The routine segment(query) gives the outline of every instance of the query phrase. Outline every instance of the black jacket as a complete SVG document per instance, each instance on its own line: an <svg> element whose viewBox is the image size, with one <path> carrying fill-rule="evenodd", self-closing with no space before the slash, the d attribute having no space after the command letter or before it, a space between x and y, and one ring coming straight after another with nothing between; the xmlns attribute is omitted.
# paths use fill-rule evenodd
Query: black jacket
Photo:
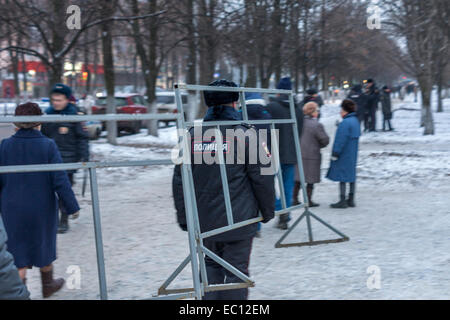
<svg viewBox="0 0 450 320"><path fill-rule="evenodd" d="M62 159L64 163L76 162L89 160L89 140L87 131L83 127L83 123L77 122L56 122L54 123L43 123L42 129L42 133L55 141L61 154ZM76 106L69 103L65 109L61 111L56 111L51 107L46 110L46 114L53 115L78 115L78 110Z"/></svg>
<svg viewBox="0 0 450 320"><path fill-rule="evenodd" d="M382 107L382 111L385 119L391 119L392 117L391 103L390 92L387 92L383 90L380 95L380 100Z"/></svg>
<svg viewBox="0 0 450 320"><path fill-rule="evenodd" d="M374 83L368 90L365 90L364 95L365 110L368 111L373 109L377 109L377 107L379 100L379 91L377 87L376 87Z"/></svg>
<svg viewBox="0 0 450 320"><path fill-rule="evenodd" d="M269 175L261 175L261 168L271 166L261 164L259 156L256 164L250 164L248 160L248 147L245 153L245 163L238 165L238 147L231 148L230 141L226 142L226 128L235 130L242 129L244 133L252 127L248 125L239 125L237 126L220 126L224 141L227 146L227 152L233 152L234 163L225 165L227 174L233 217L235 223L257 217L260 210L265 223L274 217L274 209L275 197L273 173ZM203 161L198 164L194 164L194 151L202 156L207 153L214 157L215 151L207 148L214 144L214 139L205 139L194 137L194 128L190 129L191 138L189 142L191 146L191 162L201 233L228 225L219 164L207 164ZM174 199L178 222L182 228L186 229L185 207L181 176L181 166L176 164L172 181ZM216 241L236 241L251 238L256 234L257 228L256 223L213 236L209 239ZM225 107L225 111L212 115L210 111L203 121L240 120L240 114L229 107ZM209 127L204 127L200 130L204 133ZM235 147L238 139L234 139ZM245 138L248 144L249 139Z"/></svg>
<svg viewBox="0 0 450 320"><path fill-rule="evenodd" d="M293 133L293 128L292 124L276 124L275 128L279 130L279 146L280 164L297 164L297 159L295 149L295 145ZM272 100L272 102L268 104L267 108L273 119L291 119L288 96L282 95ZM295 105L296 116L298 129L299 142L303 125L303 113L301 109L298 105ZM273 146L273 140L272 142L272 148Z"/></svg>
<svg viewBox="0 0 450 320"><path fill-rule="evenodd" d="M356 103L357 107L356 113L357 113L358 118L360 118L364 116L365 111L366 97L363 95L362 90L358 89L352 89L346 98L350 99Z"/></svg>

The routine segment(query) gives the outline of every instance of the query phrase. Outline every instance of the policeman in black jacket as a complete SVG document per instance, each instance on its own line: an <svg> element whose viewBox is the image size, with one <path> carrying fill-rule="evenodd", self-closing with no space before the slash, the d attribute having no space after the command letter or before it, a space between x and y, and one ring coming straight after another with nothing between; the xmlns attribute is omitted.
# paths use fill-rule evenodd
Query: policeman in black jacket
<svg viewBox="0 0 450 320"><path fill-rule="evenodd" d="M44 123L42 127L42 133L55 141L61 154L62 159L64 163L85 162L89 160L89 142L88 133L83 123L77 122L57 122L53 123ZM63 84L56 84L50 93L51 105L44 113L51 115L75 115L79 114L77 107L68 100L72 98L72 92L71 88ZM61 202L60 204L61 216L58 228L58 233L64 233L69 230L68 216ZM71 170L67 172L72 186L74 182L73 177L75 170Z"/></svg>
<svg viewBox="0 0 450 320"><path fill-rule="evenodd" d="M267 161L262 161L259 156L256 161L249 161L251 152L260 152L245 146L252 145L248 142L257 136L253 126L248 125L220 126L224 144L223 150L225 159L227 152L232 152L232 163L226 162L226 168L234 223L257 217L260 211L265 224L274 217L274 203L275 195L273 170L268 173L261 169L270 169L270 153L264 153ZM216 153L219 148L215 142L215 135L203 138L206 131L212 127L201 127L199 136L195 136L194 128L190 129L191 140L189 144L191 148L192 169L201 233L228 225L223 191L218 161L208 165L204 160L205 156L217 157ZM206 247L245 274L249 274L248 268L252 242L257 230L255 223L246 226L206 238L202 241ZM237 110L238 92L222 92L204 91L205 101L209 108L203 121L225 121L241 120L241 116ZM181 167L176 165L173 177L173 192L178 222L182 229L186 231L186 219L181 177ZM241 280L208 257L205 261L209 284L237 283ZM229 290L205 293L204 298L209 300L228 299L247 299L248 289ZM237 87L235 83L225 80L217 80L209 85L214 86L224 86ZM239 132L247 133L244 139L245 144L234 147L242 140L234 135ZM245 152L239 152L239 146L246 148ZM256 146L261 148L262 142L257 140ZM245 159L241 158L245 153Z"/></svg>
<svg viewBox="0 0 450 320"><path fill-rule="evenodd" d="M368 79L365 88L364 96L365 102L365 110L368 115L368 126L369 124L368 132L376 132L376 113L379 100L379 91L373 79ZM366 127L365 130L366 132Z"/></svg>
<svg viewBox="0 0 450 320"><path fill-rule="evenodd" d="M349 99L355 102L357 106L357 111L356 111L358 119L360 123L364 121L365 113L365 95L364 97L362 90L362 86L359 84L355 84L352 88L347 97Z"/></svg>

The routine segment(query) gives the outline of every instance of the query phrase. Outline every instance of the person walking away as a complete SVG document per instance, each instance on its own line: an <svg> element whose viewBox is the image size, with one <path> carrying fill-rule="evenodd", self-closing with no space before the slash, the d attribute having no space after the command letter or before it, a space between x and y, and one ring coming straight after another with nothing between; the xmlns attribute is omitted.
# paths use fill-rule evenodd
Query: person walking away
<svg viewBox="0 0 450 320"><path fill-rule="evenodd" d="M391 96L390 98L391 91L389 87L388 86L384 86L380 95L380 101L382 106L383 118L383 131L386 131L387 126L389 131L393 131L394 129L392 128L391 121L392 117L391 102Z"/></svg>
<svg viewBox="0 0 450 320"><path fill-rule="evenodd" d="M246 92L245 95L245 99L247 110L249 120L264 120L271 119L271 114L267 111L266 106L267 105L264 99L260 93ZM271 128L270 124L258 124L254 125L259 135L260 130L265 130L266 136L266 141L260 141L265 144L270 152L271 148L271 138L270 136ZM261 237L262 222L258 222L257 226L257 230L256 237L259 238Z"/></svg>
<svg viewBox="0 0 450 320"><path fill-rule="evenodd" d="M280 168L281 166L285 198L287 207L291 206L294 190L295 166L297 162L293 132L293 126L290 124L276 124L275 127L278 131L279 137L279 148ZM288 95L280 94L268 104L267 108L273 119L291 119L289 99ZM300 139L303 123L303 113L299 106L295 104L295 115L297 122L298 130L297 134ZM288 229L288 222L291 220L289 212L279 216L277 227L283 230ZM277 89L292 90L292 84L289 76L281 79L277 85ZM278 197L275 206L276 210L282 210L281 200ZM298 183L298 188L300 187Z"/></svg>
<svg viewBox="0 0 450 320"><path fill-rule="evenodd" d="M200 131L201 137L192 127L189 131L191 137L187 144L192 147L190 152L200 228L202 233L228 225L225 203L217 152L224 152L233 150L232 157L228 153L226 159L233 159L231 164L228 160L225 165L226 169L234 224L235 223L258 217L261 212L263 224L273 219L275 196L273 170L270 169L270 154L266 154L267 164L263 164L260 157L256 157L256 163L249 163L249 153L260 151L246 148L249 141L257 141L256 146L262 147L255 130L251 125L226 125L220 126L225 147L219 148L215 142L215 133L211 134L211 127L203 126ZM239 228L222 233L203 239L204 246L245 274L249 275L249 263L253 239L257 230L256 222ZM204 91L204 96L208 109L203 121L237 121L242 119L238 109L239 94L235 92ZM176 165L172 181L173 193L178 223L182 230L187 230L187 226L181 175L181 165ZM206 270L209 284L241 283L242 280L207 256L205 260ZM205 293L204 300L244 300L248 298L248 288L209 292ZM232 87L238 87L235 83L225 80L215 80L209 86ZM214 157L216 161L204 161L208 157ZM233 140L235 147L231 149L230 144ZM242 133L243 139L238 138ZM241 159L245 152L245 159ZM245 148L244 153L241 148Z"/></svg>
<svg viewBox="0 0 450 320"><path fill-rule="evenodd" d="M341 105L341 116L343 120L339 125L336 133L335 140L333 145L330 166L326 177L332 181L336 181L340 183L340 201L331 205L332 208L340 208L355 207L354 197L355 195L356 168L357 162L358 146L360 134L360 126L356 114L356 104L351 100L345 99ZM350 183L350 190L348 199L345 198L346 192L346 183Z"/></svg>
<svg viewBox="0 0 450 320"><path fill-rule="evenodd" d="M34 266L40 268L43 298L47 298L60 289L64 283L64 279L53 279L53 263L56 259L56 238L58 215L58 200L65 206L67 214L73 214L79 211L79 206L72 190L66 171L52 171L50 172L18 173L9 173L0 175L1 208L2 218L9 238L7 243L9 250L13 256L21 278L26 283L26 271ZM2 141L0 147L0 166L63 163L55 142L40 133L41 123L15 123L18 129L15 135ZM37 104L27 103L18 106L15 111L15 116L35 116L42 115L42 111Z"/></svg>
<svg viewBox="0 0 450 320"><path fill-rule="evenodd" d="M305 178L307 185L307 194L309 207L316 207L320 205L312 201L312 197L314 185L320 182L321 155L320 149L326 147L329 143L329 137L325 131L324 126L318 122L319 109L317 104L314 102L308 102L303 108L304 117L303 128L301 139L302 161Z"/></svg>
<svg viewBox="0 0 450 320"><path fill-rule="evenodd" d="M64 163L85 162L89 161L89 142L88 133L83 123L77 122L59 122L55 123L45 123L42 127L42 133L49 138L53 139L56 143L61 154L62 159ZM69 100L73 99L71 88L63 84L56 84L52 89L50 94L51 106L44 112L49 115L75 115L79 114L79 109ZM69 229L69 224L67 211L62 203L59 205L61 212L58 229L58 233L66 233ZM74 175L77 170L68 170L68 176L72 186L74 183Z"/></svg>

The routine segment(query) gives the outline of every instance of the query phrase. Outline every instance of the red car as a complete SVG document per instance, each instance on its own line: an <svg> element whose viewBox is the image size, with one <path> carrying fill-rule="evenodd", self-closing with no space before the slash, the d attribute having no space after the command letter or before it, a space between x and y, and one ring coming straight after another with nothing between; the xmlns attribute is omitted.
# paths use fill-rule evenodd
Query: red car
<svg viewBox="0 0 450 320"><path fill-rule="evenodd" d="M148 112L145 101L144 97L138 94L133 94L116 94L115 97L116 114L142 114ZM142 121L118 121L118 128L119 132L122 130L130 132L134 134L139 132L142 126ZM98 97L94 106L92 106L92 114L106 114L106 96ZM104 128L106 125L104 122L103 124Z"/></svg>

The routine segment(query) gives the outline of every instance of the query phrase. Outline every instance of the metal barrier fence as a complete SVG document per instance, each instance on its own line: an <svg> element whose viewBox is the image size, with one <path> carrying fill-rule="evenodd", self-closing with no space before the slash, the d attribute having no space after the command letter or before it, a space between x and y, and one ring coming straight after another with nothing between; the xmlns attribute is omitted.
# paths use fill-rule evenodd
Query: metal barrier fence
<svg viewBox="0 0 450 320"><path fill-rule="evenodd" d="M104 121L175 120L179 131L180 153L185 154L190 154L190 145L188 145L188 127L203 126L215 127L218 145L222 145L223 139L220 130L221 125L235 125L244 123L253 124L270 124L272 135L275 131L275 124L292 124L294 133L295 151L297 156L301 188L306 203L288 207L286 205L281 168L279 164L278 140L273 135L272 144L272 155L274 155L277 170L276 174L280 191L282 209L276 212L277 216L281 214L304 208L304 212L275 244L277 248L281 247L311 245L345 241L350 239L309 211L306 193L306 188L301 157L300 143L298 134L293 95L292 91L250 88L239 88L186 85L176 84L175 89L175 96L178 114L94 115L56 116L38 116L0 117L0 123L27 122L69 122ZM231 230L262 221L262 217L255 218L240 222L234 224L224 158L222 153L218 151L221 179L223 187L227 218L229 222L227 226L201 233L195 194L195 189L191 165L183 162L181 166L181 172L188 230L189 254L161 286L157 294L149 299L175 299L192 298L201 299L205 292L243 288L254 286L254 282L247 276L226 261L216 255L203 245L203 239ZM100 299L107 299L107 286L104 259L100 210L96 169L100 168L157 165L173 165L173 159L109 162L97 162L11 166L0 167L0 173L37 172L84 169L89 171L95 236L100 293ZM242 121L210 121L201 123L185 121L180 89L199 91L227 91L239 92L243 117ZM270 94L285 94L289 96L291 119L254 120L249 121L244 96L244 92L254 92ZM212 285L208 284L205 262L206 255L243 281L239 283ZM284 244L281 243L300 222L305 217L307 222L309 242ZM342 237L337 239L314 241L311 224L311 217L315 219ZM193 283L193 287L187 288L167 289L173 281L190 262L191 264Z"/></svg>
<svg viewBox="0 0 450 320"><path fill-rule="evenodd" d="M276 174L280 191L282 209L275 212L276 216L295 210L305 208L304 212L275 244L277 248L281 247L315 245L327 243L347 241L348 237L318 217L309 210L299 139L294 100L292 91L252 88L245 88L217 87L193 85L178 84L174 85L178 114L184 114L183 103L182 105L180 90L238 92L243 116L243 121L228 121L186 122L183 117L179 118L177 124L179 128L183 128L183 133L180 138L183 142L182 152L190 150L188 143L187 128L191 127L206 126L215 127L217 145L221 147L223 140L220 126L245 124L271 124L271 134L275 134L275 124L288 124L292 125L302 193L305 203L288 207L287 208L279 156L279 150L276 137L272 135L272 148L277 170ZM262 217L255 218L239 222L234 224L223 152L217 152L219 159L220 172L228 221L227 226L205 232L201 232L196 204L194 183L191 166L186 166L185 173L182 173L183 185L188 185L192 191L189 196L185 193L185 201L187 221L190 243L195 243L197 252L198 260L194 258L191 250L191 255L185 259L159 290L159 294L180 294L184 292L195 292L195 297L199 299L207 292L212 291L252 287L254 283L249 277L212 252L203 245L203 239L215 235L261 221ZM254 92L266 94L283 94L289 96L290 112L291 117L287 119L249 120L244 96L244 92ZM243 283L212 285L208 284L205 262L206 255L243 281ZM193 272L194 288L166 289L189 262L191 262ZM300 222L306 217L309 242L281 244L282 242ZM311 217L342 237L335 239L314 241L311 224ZM191 218L188 212L195 213Z"/></svg>

